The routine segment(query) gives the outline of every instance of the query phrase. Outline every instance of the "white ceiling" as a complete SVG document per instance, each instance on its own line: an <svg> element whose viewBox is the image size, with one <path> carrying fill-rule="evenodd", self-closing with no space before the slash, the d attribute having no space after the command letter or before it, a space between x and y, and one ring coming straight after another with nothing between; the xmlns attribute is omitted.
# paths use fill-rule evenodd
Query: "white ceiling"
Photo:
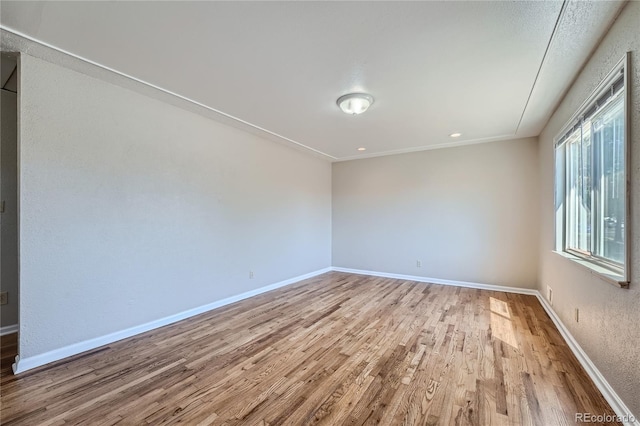
<svg viewBox="0 0 640 426"><path fill-rule="evenodd" d="M284 142L300 144L339 160L538 135L566 89L625 3L596 1L442 2L10 2L3 0L0 21L4 29L39 41L149 83L195 101L283 137ZM341 94L362 90L375 96L375 104L362 116L347 116L334 103ZM456 140L447 136L455 131L464 134Z"/></svg>

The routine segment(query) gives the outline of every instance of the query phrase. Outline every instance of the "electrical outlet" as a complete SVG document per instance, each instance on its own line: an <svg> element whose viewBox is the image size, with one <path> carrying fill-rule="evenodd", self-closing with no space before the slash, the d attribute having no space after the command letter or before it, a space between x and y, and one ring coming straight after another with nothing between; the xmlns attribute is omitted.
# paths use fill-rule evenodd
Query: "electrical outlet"
<svg viewBox="0 0 640 426"><path fill-rule="evenodd" d="M575 308L575 321L578 322L579 322L579 308Z"/></svg>
<svg viewBox="0 0 640 426"><path fill-rule="evenodd" d="M547 298L550 305L553 305L553 291L551 287L549 286L547 286Z"/></svg>
<svg viewBox="0 0 640 426"><path fill-rule="evenodd" d="M254 277L254 273L255 272L251 271L249 273L249 279L253 279Z"/></svg>
<svg viewBox="0 0 640 426"><path fill-rule="evenodd" d="M0 305L4 305L8 303L8 292L4 291L5 292L0 292Z"/></svg>
<svg viewBox="0 0 640 426"><path fill-rule="evenodd" d="M421 268L422 266L422 262L419 260L416 261L416 266L417 268Z"/></svg>

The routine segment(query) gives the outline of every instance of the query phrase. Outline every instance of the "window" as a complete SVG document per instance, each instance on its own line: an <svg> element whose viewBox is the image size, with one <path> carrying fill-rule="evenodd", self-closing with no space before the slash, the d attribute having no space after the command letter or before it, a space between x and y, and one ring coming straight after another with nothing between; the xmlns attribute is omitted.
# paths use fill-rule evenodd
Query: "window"
<svg viewBox="0 0 640 426"><path fill-rule="evenodd" d="M581 261L594 270L614 279L621 285L627 284L627 266L628 240L625 226L627 222L627 133L628 127L627 118L626 57L603 82L598 89L583 106L556 139L556 242L557 250Z"/></svg>

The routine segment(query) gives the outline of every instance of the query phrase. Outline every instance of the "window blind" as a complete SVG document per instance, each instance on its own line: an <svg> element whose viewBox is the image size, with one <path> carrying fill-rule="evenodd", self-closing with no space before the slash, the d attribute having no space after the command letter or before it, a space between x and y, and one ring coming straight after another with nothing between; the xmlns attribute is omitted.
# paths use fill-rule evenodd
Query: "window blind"
<svg viewBox="0 0 640 426"><path fill-rule="evenodd" d="M608 87L603 92L599 92L600 96L595 99L585 108L583 108L583 112L580 116L576 118L575 123L569 127L561 137L556 140L555 147L558 148L566 142L574 132L581 128L584 122L588 121L598 111L616 97L621 92L624 87L624 70L621 68L620 73Z"/></svg>

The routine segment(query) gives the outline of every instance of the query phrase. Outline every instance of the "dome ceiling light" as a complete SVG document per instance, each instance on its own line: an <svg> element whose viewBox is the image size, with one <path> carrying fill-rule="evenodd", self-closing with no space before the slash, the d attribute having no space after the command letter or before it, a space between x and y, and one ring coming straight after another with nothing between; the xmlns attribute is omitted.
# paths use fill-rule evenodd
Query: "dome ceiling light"
<svg viewBox="0 0 640 426"><path fill-rule="evenodd" d="M343 112L347 114L356 115L364 113L374 102L374 98L370 95L365 93L352 93L344 95L337 99L337 104Z"/></svg>

